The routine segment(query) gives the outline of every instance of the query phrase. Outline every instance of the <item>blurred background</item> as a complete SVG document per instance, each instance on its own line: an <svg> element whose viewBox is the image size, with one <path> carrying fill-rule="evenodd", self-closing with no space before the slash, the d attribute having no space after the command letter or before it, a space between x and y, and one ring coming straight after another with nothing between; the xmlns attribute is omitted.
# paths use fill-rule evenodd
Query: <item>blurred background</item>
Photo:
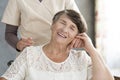
<svg viewBox="0 0 120 80"><path fill-rule="evenodd" d="M118 76L120 76L120 25L119 21L120 17L120 8L119 10L120 5L120 1L118 0L75 0L78 6L86 21L88 26L88 31L87 33L91 38L96 48L99 50L113 75ZM7 68L8 68L7 63L9 60L14 60L17 54L18 54L12 47L8 45L4 38L6 36L4 35L5 29L5 24L4 24L0 22L0 76L5 72ZM9 0L0 0L0 20L2 19L3 13L8 1Z"/></svg>

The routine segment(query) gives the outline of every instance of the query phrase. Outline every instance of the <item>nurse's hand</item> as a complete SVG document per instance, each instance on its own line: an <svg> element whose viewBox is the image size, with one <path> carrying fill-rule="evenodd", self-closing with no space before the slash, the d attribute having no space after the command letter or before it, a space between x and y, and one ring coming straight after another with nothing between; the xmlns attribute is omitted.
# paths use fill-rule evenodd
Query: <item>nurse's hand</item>
<svg viewBox="0 0 120 80"><path fill-rule="evenodd" d="M22 51L25 47L30 46L35 42L31 39L33 38L26 38L28 39L22 38L23 39L19 40L16 46L17 50Z"/></svg>
<svg viewBox="0 0 120 80"><path fill-rule="evenodd" d="M8 80L2 77L0 77L0 80Z"/></svg>

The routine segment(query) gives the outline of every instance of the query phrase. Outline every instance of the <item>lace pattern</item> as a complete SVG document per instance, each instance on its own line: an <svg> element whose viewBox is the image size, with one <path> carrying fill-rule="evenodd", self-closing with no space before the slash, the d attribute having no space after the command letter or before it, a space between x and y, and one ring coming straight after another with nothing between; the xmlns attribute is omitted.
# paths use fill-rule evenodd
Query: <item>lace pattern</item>
<svg viewBox="0 0 120 80"><path fill-rule="evenodd" d="M69 72L71 71L76 72L85 70L87 73L88 66L90 66L91 62L89 56L83 51L81 51L71 50L69 56L67 60L61 63L57 63L47 60L45 56L43 54L45 53L41 53L44 51L42 51L42 47L40 46L35 47L31 46L31 47L26 48L18 57L15 61L6 72L3 76L4 77L9 80L24 80L25 76L27 71L29 71L28 69L32 68L37 70L38 71L44 71L57 73L64 72Z"/></svg>
<svg viewBox="0 0 120 80"><path fill-rule="evenodd" d="M19 79L23 80L24 78L25 73L26 69L26 66L27 62L26 64L27 58L26 59L27 55L27 50L25 49L15 60L5 73L3 76L4 77L7 79L8 77L9 79L10 80L15 80L13 79L18 80L16 79L20 80Z"/></svg>
<svg viewBox="0 0 120 80"><path fill-rule="evenodd" d="M88 61L89 58L84 51L81 51L71 50L68 60L61 63L56 63L52 61L47 60L45 56L46 55L42 55L45 54L41 52L44 52L40 50L42 50L42 47L37 47L36 49L32 50L30 49L28 50L30 55L28 56L29 66L34 68L40 71L47 71L58 72L62 72L75 71L79 71L83 70L83 69L88 67L88 63L89 59Z"/></svg>

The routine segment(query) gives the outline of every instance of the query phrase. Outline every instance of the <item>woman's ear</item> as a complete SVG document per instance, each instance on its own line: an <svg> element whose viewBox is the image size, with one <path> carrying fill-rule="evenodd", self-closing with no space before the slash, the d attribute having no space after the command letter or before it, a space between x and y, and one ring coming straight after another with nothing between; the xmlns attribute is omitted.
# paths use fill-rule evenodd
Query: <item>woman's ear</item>
<svg viewBox="0 0 120 80"><path fill-rule="evenodd" d="M75 37L79 35L80 34L82 34L78 32L76 36Z"/></svg>

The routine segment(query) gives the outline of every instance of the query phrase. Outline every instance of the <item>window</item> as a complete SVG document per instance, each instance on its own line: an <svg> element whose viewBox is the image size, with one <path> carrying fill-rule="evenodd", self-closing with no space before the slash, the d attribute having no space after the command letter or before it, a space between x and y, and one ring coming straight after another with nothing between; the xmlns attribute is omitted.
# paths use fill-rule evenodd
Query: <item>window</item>
<svg viewBox="0 0 120 80"><path fill-rule="evenodd" d="M107 64L110 68L111 70L114 75L120 76L120 8L119 10L120 5L120 1L118 0L96 0L96 11L95 9L96 15L96 28L95 26L96 30L96 45L97 49L101 52Z"/></svg>

